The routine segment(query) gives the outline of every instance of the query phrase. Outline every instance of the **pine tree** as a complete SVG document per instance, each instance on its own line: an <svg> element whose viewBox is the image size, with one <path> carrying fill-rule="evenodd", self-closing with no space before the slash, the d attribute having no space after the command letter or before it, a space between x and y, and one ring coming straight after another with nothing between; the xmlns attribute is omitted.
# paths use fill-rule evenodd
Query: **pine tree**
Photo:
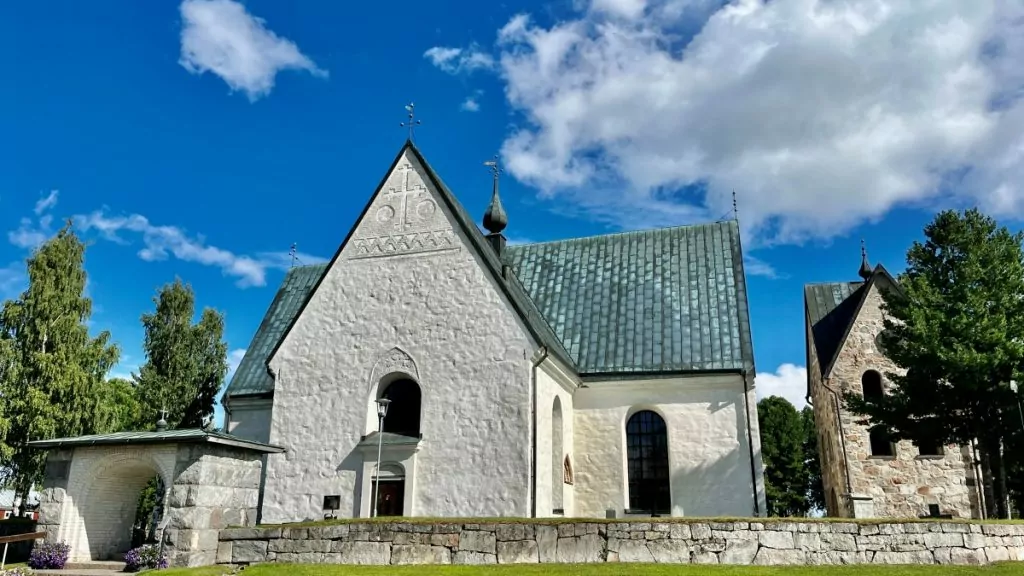
<svg viewBox="0 0 1024 576"><path fill-rule="evenodd" d="M765 485L769 515L775 517L796 517L806 515L808 508L808 476L804 456L805 431L803 417L789 401L781 397L772 396L762 399L757 405L761 436L761 446L765 472Z"/></svg>
<svg viewBox="0 0 1024 576"><path fill-rule="evenodd" d="M3 398L8 421L5 455L0 467L25 501L30 487L42 480L44 453L26 447L26 441L94 433L97 389L120 355L117 347L109 343L110 333L104 332L92 339L85 322L91 317L91 300L84 296L86 277L84 266L85 246L73 232L69 221L55 236L40 246L28 259L28 287L18 299L5 302L0 313L0 338L4 343L5 368L0 369L0 394Z"/></svg>
<svg viewBox="0 0 1024 576"><path fill-rule="evenodd" d="M155 422L154 416L163 409L168 411L167 421L171 428L191 428L201 426L206 418L213 415L216 398L227 372L227 346L223 339L223 316L211 309L205 309L198 323L192 324L195 312L195 299L191 287L176 279L174 283L163 286L154 300L156 307L154 313L142 315L142 321L145 331L145 349L147 360L135 378L143 417Z"/></svg>
<svg viewBox="0 0 1024 576"><path fill-rule="evenodd" d="M882 290L886 320L880 342L887 356L907 373L886 374L892 385L890 393L880 399L866 399L852 392L844 395L850 409L887 432L893 439L956 445L978 443L989 515L1006 516L1004 442L1017 432L1016 403L1007 383L1012 379L1024 380L1024 255L1021 244L1024 234L1014 234L973 208L963 213L943 211L924 229L925 243L915 242L907 252L907 269L898 280L899 290Z"/></svg>

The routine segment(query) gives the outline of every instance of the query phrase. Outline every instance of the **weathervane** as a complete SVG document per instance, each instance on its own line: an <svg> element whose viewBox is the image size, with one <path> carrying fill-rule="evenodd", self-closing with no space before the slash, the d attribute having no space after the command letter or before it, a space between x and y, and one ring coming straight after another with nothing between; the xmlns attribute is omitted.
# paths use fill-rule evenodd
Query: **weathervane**
<svg viewBox="0 0 1024 576"><path fill-rule="evenodd" d="M414 103L410 102L405 108L408 113L408 121L400 123L400 126L408 128L409 135L408 137L411 142L414 136L414 127L422 124L422 120L416 120L414 116Z"/></svg>
<svg viewBox="0 0 1024 576"><path fill-rule="evenodd" d="M503 171L499 164L498 155L495 155L493 159L485 162L484 163L485 166L489 167L493 174L493 178L497 179L500 173Z"/></svg>
<svg viewBox="0 0 1024 576"><path fill-rule="evenodd" d="M733 216L735 221L738 221L738 216L737 195L734 189L732 192L732 200Z"/></svg>

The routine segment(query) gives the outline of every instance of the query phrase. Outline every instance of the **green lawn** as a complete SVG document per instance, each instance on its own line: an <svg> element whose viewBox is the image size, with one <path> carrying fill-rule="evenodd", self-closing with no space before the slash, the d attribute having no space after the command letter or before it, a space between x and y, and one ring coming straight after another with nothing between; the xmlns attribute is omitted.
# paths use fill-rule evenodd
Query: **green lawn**
<svg viewBox="0 0 1024 576"><path fill-rule="evenodd" d="M998 565L979 567L855 565L835 566L782 566L776 567L627 564L543 564L500 566L364 566L268 564L250 567L241 572L241 576L442 576L487 576L491 575L514 576L721 576L1000 576L1019 576L1024 573L1024 563L1004 563ZM160 572L161 576L220 576L229 572L225 568L208 567L188 570L172 570Z"/></svg>

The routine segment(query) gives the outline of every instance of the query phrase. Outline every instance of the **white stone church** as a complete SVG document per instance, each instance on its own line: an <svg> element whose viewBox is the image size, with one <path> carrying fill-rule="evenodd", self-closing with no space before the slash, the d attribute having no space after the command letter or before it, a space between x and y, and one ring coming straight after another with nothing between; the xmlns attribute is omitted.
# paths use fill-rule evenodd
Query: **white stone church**
<svg viewBox="0 0 1024 576"><path fill-rule="evenodd" d="M734 221L508 246L502 233L508 222L498 194L497 173L483 233L411 142L406 142L329 264L294 267L287 273L224 396L228 433L285 448L283 453L266 455L259 504L260 521L276 523L338 517L400 516L497 517L762 516L766 510L754 385L754 364L739 229ZM379 436L378 399L390 399Z"/></svg>

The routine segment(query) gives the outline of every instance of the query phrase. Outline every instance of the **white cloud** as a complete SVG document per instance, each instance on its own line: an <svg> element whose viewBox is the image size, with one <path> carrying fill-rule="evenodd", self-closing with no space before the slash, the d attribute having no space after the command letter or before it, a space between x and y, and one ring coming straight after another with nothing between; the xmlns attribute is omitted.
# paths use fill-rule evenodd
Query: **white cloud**
<svg viewBox="0 0 1024 576"><path fill-rule="evenodd" d="M278 36L266 27L263 19L251 15L242 3L232 0L184 0L180 6L182 20L180 64L191 73L200 74L209 71L222 78L231 89L245 92L251 102L270 93L273 87L277 73L286 70L304 70L318 77L328 77L328 72L319 68L311 59L302 53L294 42Z"/></svg>
<svg viewBox="0 0 1024 576"><path fill-rule="evenodd" d="M744 254L744 270L747 275L763 277L770 279L776 279L788 277L780 274L771 264L749 254Z"/></svg>
<svg viewBox="0 0 1024 576"><path fill-rule="evenodd" d="M236 278L239 287L262 286L266 284L266 273L268 269L286 269L292 264L289 253L261 253L254 257L236 254L228 250L208 245L203 237L190 235L179 227L153 224L144 216L135 213L127 216L108 216L105 212L97 210L89 214L75 216L74 221L82 231L96 231L108 240L124 244L129 242L121 235L125 233L133 233L141 237L143 246L138 252L139 257L147 261L160 261L172 256L180 260L220 268L225 275ZM299 253L299 262L303 264L317 263L324 259Z"/></svg>
<svg viewBox="0 0 1024 576"><path fill-rule="evenodd" d="M483 52L475 45L471 45L468 49L445 47L433 47L424 52L424 57L440 69L451 74L469 73L478 70L492 69L495 65L495 61L492 56Z"/></svg>
<svg viewBox="0 0 1024 576"><path fill-rule="evenodd" d="M832 237L865 221L880 218L897 205L977 204L1002 216L1024 210L1024 98L1024 2L944 0L905 2L894 0L735 0L724 5L710 0L593 0L570 18L544 25L521 13L497 32L498 69L509 102L524 121L507 136L501 153L511 174L550 195L562 195L589 217L633 228L712 220L729 209L731 190L737 191L752 245ZM441 69L460 71L464 51L450 47L427 53ZM690 40L679 32L689 27L700 31Z"/></svg>
<svg viewBox="0 0 1024 576"><path fill-rule="evenodd" d="M228 371L225 379L229 381L237 369L246 352L246 349L234 349L229 352L227 356L228 366Z"/></svg>
<svg viewBox="0 0 1024 576"><path fill-rule="evenodd" d="M53 233L52 227L53 217L48 213L56 204L58 200L58 190L52 190L36 202L33 211L36 218L26 217L21 218L17 229L8 232L8 239L10 243L20 248L33 249L47 240Z"/></svg>
<svg viewBox="0 0 1024 576"><path fill-rule="evenodd" d="M480 108L479 98L483 95L483 90L476 90L472 95L468 96L463 102L460 107L462 110L470 112L478 112Z"/></svg>
<svg viewBox="0 0 1024 576"><path fill-rule="evenodd" d="M800 410L806 405L807 371L805 367L788 363L784 363L778 367L775 373L758 373L755 382L758 400L772 396L780 396L787 400Z"/></svg>
<svg viewBox="0 0 1024 576"><path fill-rule="evenodd" d="M56 205L59 193L58 190L51 190L46 196L38 200L34 208L34 212L38 216Z"/></svg>

